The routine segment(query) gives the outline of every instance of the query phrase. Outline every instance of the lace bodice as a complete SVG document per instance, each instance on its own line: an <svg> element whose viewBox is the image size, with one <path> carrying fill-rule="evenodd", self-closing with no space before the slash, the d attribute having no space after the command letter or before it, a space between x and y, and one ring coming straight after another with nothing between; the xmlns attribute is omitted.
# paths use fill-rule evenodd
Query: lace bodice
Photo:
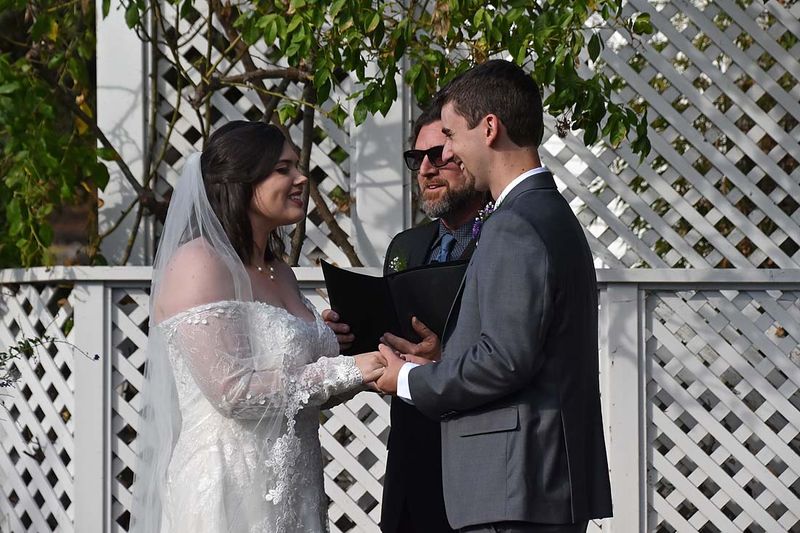
<svg viewBox="0 0 800 533"><path fill-rule="evenodd" d="M278 307L258 302L219 302L190 309L159 324L166 339L176 385L182 423L168 471L168 499L163 512L166 531L248 532L319 531L326 529L321 457L318 438L319 406L333 397L361 385L361 375L352 357L338 356L338 345L333 334L306 299L306 304L314 314L314 321L306 321Z"/></svg>

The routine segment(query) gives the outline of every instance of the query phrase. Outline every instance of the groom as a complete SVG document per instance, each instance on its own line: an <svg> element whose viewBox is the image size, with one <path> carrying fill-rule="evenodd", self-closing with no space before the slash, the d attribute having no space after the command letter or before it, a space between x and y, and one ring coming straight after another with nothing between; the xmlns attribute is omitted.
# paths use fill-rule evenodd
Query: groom
<svg viewBox="0 0 800 533"><path fill-rule="evenodd" d="M493 60L471 69L445 89L442 123L446 139L443 157L454 157L475 178L477 187L490 190L497 207L485 223L453 314L445 327L443 355L439 362L415 365L428 362L406 354L402 359L386 346L380 346L388 365L377 386L411 402L425 415L442 421L443 486L447 516L452 527L469 532L584 533L589 519L611 516L610 490L599 399L597 329L597 288L592 256L580 224L558 191L551 173L541 165L537 149L543 133L541 96L534 82L522 69L507 61Z"/></svg>

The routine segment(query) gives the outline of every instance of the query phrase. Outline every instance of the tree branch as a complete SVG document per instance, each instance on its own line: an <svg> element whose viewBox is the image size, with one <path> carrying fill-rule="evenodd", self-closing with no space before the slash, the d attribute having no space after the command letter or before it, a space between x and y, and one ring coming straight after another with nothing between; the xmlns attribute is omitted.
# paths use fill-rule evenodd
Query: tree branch
<svg viewBox="0 0 800 533"><path fill-rule="evenodd" d="M313 80L313 76L309 73L303 70L296 68L291 67L287 68L256 69L240 75L228 76L218 80L222 83L236 83L247 82L255 80L274 79L286 79L290 81L303 82Z"/></svg>
<svg viewBox="0 0 800 533"><path fill-rule="evenodd" d="M310 196L313 200L321 217L330 230L329 238L345 253L352 266L357 267L363 266L354 248L349 241L347 235L340 227L326 203L316 184L313 180L309 179L310 185Z"/></svg>
<svg viewBox="0 0 800 533"><path fill-rule="evenodd" d="M303 138L300 159L300 166L301 170L308 178L309 186L304 189L303 196L304 205L308 206L309 192L311 188L310 165L310 157L313 144L313 138L314 116L315 110L313 104L315 102L316 94L313 84L307 83L304 88L303 93L303 99L313 105L306 105L303 109ZM306 236L306 227L307 215L296 224L291 243L290 266L297 266L302 250L302 246Z"/></svg>

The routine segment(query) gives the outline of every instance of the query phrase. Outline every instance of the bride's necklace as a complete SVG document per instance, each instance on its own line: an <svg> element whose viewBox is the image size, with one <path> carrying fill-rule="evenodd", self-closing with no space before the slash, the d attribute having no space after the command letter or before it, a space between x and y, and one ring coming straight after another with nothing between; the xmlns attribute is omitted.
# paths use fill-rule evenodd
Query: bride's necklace
<svg viewBox="0 0 800 533"><path fill-rule="evenodd" d="M270 280L275 280L275 270L273 266L272 265L268 265L265 267L263 267L256 265L256 270L257 268L258 272L262 273L268 276Z"/></svg>

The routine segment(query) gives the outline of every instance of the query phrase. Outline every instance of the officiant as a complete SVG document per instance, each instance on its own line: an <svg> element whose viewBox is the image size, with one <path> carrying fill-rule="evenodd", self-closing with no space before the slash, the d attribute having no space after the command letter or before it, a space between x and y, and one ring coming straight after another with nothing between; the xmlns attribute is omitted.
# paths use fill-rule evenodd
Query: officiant
<svg viewBox="0 0 800 533"><path fill-rule="evenodd" d="M474 178L461 170L457 163L441 158L445 140L441 123L441 103L436 99L416 120L409 144L414 147L404 152L405 165L416 174L422 210L432 221L397 234L389 245L384 263L384 275L430 263L469 259L475 247L475 238L480 229L479 213L486 203L488 197L475 189ZM391 428L387 447L388 451L381 515L381 530L385 533L448 533L453 531L446 520L442 488L440 424L422 415L414 406L393 397L390 412ZM424 356L440 352L439 338L418 320L411 324L423 340L413 343L390 334L385 335L382 341L402 353ZM329 310L322 315L336 333L344 350L354 340L347 325L339 322L336 314Z"/></svg>

